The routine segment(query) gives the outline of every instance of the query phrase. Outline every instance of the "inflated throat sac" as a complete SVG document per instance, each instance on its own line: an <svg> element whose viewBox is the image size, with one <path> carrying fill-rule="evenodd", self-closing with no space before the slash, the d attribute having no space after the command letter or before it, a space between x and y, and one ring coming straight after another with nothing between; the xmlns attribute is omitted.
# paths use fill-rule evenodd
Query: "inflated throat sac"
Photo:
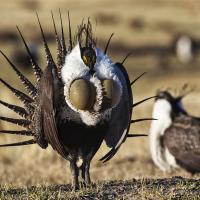
<svg viewBox="0 0 200 200"><path fill-rule="evenodd" d="M97 94L96 89L96 88L92 83L87 80L81 78L73 81L70 86L69 91L69 98L71 103L76 109L85 110L92 110L95 103ZM118 95L118 90L117 83L114 81L110 79L106 79L101 81L102 87L103 102L102 103L102 110L108 109L113 107L117 102L119 94Z"/></svg>

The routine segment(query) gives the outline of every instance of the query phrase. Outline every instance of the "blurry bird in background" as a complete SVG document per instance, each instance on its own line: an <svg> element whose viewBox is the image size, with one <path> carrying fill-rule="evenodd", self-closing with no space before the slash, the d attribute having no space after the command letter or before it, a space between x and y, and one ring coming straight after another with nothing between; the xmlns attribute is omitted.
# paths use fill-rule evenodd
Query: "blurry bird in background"
<svg viewBox="0 0 200 200"><path fill-rule="evenodd" d="M42 71L35 60L19 28L17 28L24 44L38 82L34 85L22 74L3 52L2 54L9 63L29 93L28 95L14 88L2 79L0 81L12 91L24 104L24 108L4 102L0 102L3 105L9 108L20 115L22 119L16 119L0 116L1 120L17 124L26 129L20 131L8 130L0 130L1 133L16 134L30 136L34 138L27 141L11 144L0 145L0 147L27 145L36 143L42 148L47 148L48 144L64 158L69 161L72 175L72 184L74 189L79 188L79 172L86 184L91 184L89 170L91 161L103 141L112 149L100 160L105 162L111 159L116 153L124 141L129 137L143 136L145 135L129 134L129 130L131 123L147 120L151 120L151 118L137 119L131 120L133 107L139 105L145 101L155 97L150 97L134 104L133 100L131 87L143 74L136 78L134 81L130 82L129 77L123 65L126 58L120 63L113 63L107 55L108 48L112 35L109 39L104 51L96 47L96 43L92 31L92 26L89 20L78 27L77 33L73 38L72 34L69 15L68 12L69 36L69 44L66 46L61 14L60 12L61 32L61 37L59 37L52 13L52 18L57 46L57 63L55 63L50 52L38 15L37 16L40 29L43 40L47 61L47 67Z"/></svg>
<svg viewBox="0 0 200 200"><path fill-rule="evenodd" d="M200 172L200 119L192 116L187 113L184 108L181 101L186 94L181 95L177 97L172 96L169 91L161 91L157 93L157 97L154 104L152 116L159 119L155 122L153 121L151 125L149 139L151 156L154 162L161 170L165 171L169 171L175 168L181 167L192 173Z"/></svg>
<svg viewBox="0 0 200 200"><path fill-rule="evenodd" d="M192 41L190 37L186 35L182 35L184 36L179 36L181 37L177 39L176 44L176 54L178 59L183 63L188 63L192 60L194 55L193 54L194 48L192 44Z"/></svg>
<svg viewBox="0 0 200 200"><path fill-rule="evenodd" d="M173 38L172 42L171 43L171 48L173 52L176 56L179 61L183 64L187 64L192 62L193 61L194 61L198 54L200 47L200 43L198 40L186 33L176 33L176 34Z"/></svg>

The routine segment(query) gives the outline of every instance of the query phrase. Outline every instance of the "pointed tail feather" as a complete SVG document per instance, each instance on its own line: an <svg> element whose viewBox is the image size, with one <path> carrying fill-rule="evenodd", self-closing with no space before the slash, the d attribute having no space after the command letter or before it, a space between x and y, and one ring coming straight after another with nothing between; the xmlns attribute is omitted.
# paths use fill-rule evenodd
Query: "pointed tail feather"
<svg viewBox="0 0 200 200"><path fill-rule="evenodd" d="M158 119L150 118L140 118L142 119L131 120L130 124L131 123L134 123L144 121L152 120L156 120Z"/></svg>
<svg viewBox="0 0 200 200"><path fill-rule="evenodd" d="M15 119L6 117L0 116L0 120L12 123L23 127L28 127L29 126L31 122L27 120L23 119Z"/></svg>
<svg viewBox="0 0 200 200"><path fill-rule="evenodd" d="M145 74L147 73L145 72L141 74L133 80L130 84L131 86L139 79Z"/></svg>
<svg viewBox="0 0 200 200"><path fill-rule="evenodd" d="M55 36L57 47L57 61L58 69L59 73L63 64L63 61L64 59L62 55L63 53L62 54L62 49L61 42L58 35L57 30L55 23L53 12L51 10L52 19L54 28Z"/></svg>
<svg viewBox="0 0 200 200"><path fill-rule="evenodd" d="M46 55L48 67L49 66L53 67L57 72L57 68L54 61L48 46L44 33L42 26L40 22L40 21L39 17L36 11L36 14L37 18L41 33L43 40L44 47Z"/></svg>
<svg viewBox="0 0 200 200"><path fill-rule="evenodd" d="M19 71L16 67L3 52L0 49L0 52L4 57L16 73L21 81L24 85L30 95L34 98L36 97L37 91L36 89L30 81Z"/></svg>
<svg viewBox="0 0 200 200"><path fill-rule="evenodd" d="M158 96L153 96L148 98L147 98L140 101L132 105L132 107L135 107L146 101L157 97Z"/></svg>
<svg viewBox="0 0 200 200"><path fill-rule="evenodd" d="M147 134L128 134L127 137L138 137L149 136Z"/></svg>
<svg viewBox="0 0 200 200"><path fill-rule="evenodd" d="M118 150L120 146L119 147L115 148L117 149L113 148L104 156L99 160L104 162L102 163L104 163L108 161L115 155Z"/></svg>
<svg viewBox="0 0 200 200"><path fill-rule="evenodd" d="M15 143L5 144L0 145L0 147L5 147L18 146L28 145L32 144L36 144L36 141L33 139L25 141Z"/></svg>
<svg viewBox="0 0 200 200"><path fill-rule="evenodd" d="M115 155L118 150L120 146L116 147L118 148L113 147L109 152L100 159L100 161L104 161L102 162L104 163L108 161ZM142 136L146 136L148 135L142 134L131 134L129 135L128 133L127 137L135 137Z"/></svg>
<svg viewBox="0 0 200 200"><path fill-rule="evenodd" d="M66 54L67 54L66 46L65 42L64 31L63 26L62 17L60 9L59 10L60 21L61 31L61 39L62 53L64 55L62 55L64 59L63 61L63 65L64 63Z"/></svg>
<svg viewBox="0 0 200 200"><path fill-rule="evenodd" d="M123 65L126 60L132 53L133 52L129 52L122 61L121 64Z"/></svg>
<svg viewBox="0 0 200 200"><path fill-rule="evenodd" d="M13 134L27 136L33 136L33 133L31 131L23 130L16 131L12 130L0 130L0 133L4 133Z"/></svg>
<svg viewBox="0 0 200 200"><path fill-rule="evenodd" d="M23 108L15 105L9 104L1 100L0 99L0 104L1 104L13 111L18 114L22 117L26 118L28 115L27 111Z"/></svg>
<svg viewBox="0 0 200 200"><path fill-rule="evenodd" d="M69 36L69 50L71 51L73 47L72 41L72 37L71 24L69 10L68 12L68 22Z"/></svg>
<svg viewBox="0 0 200 200"><path fill-rule="evenodd" d="M8 90L9 88L18 98L19 99L26 105L28 106L29 104L33 102L33 98L32 100L29 96L18 90L9 85L9 84L2 79L0 79L0 83L1 81L7 88L8 86Z"/></svg>
<svg viewBox="0 0 200 200"><path fill-rule="evenodd" d="M43 73L41 69L36 62L33 57L25 40L19 28L18 27L17 25L17 29L23 42L25 47L30 59L32 66L32 67L34 71L34 73L36 77L37 81L39 81Z"/></svg>

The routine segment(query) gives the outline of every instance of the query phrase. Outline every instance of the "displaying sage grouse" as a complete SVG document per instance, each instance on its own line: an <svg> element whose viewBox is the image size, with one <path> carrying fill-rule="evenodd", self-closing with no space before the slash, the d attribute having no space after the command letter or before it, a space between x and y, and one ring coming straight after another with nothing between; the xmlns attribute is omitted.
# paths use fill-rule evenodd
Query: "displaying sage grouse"
<svg viewBox="0 0 200 200"><path fill-rule="evenodd" d="M174 97L167 91L163 91L158 93L153 109L153 116L159 120L152 122L149 136L150 140L150 149L152 158L154 162L160 169L164 171L168 171L174 168L181 167L192 173L200 172L200 118L193 117L188 114L185 110L181 102L184 95L178 97Z"/></svg>
<svg viewBox="0 0 200 200"><path fill-rule="evenodd" d="M97 48L92 32L92 27L90 21L83 23L78 27L77 34L72 38L70 20L68 17L69 29L69 45L67 46L65 42L61 13L60 15L61 29L61 37L59 37L54 20L53 13L52 18L57 46L57 65L54 61L51 54L39 19L37 15L39 25L44 43L47 61L47 66L43 72L33 58L19 28L17 28L30 58L35 75L38 82L34 85L24 76L19 71L13 63L2 53L16 73L27 90L30 96L14 88L2 79L0 81L10 89L24 104L24 108L1 101L0 103L18 113L23 119L15 119L4 117L0 117L1 120L10 122L26 128L26 130L17 131L7 130L0 131L3 133L17 134L33 136L30 140L13 144L7 144L0 147L25 145L37 143L41 148L47 148L48 144L64 158L69 160L72 174L72 181L74 189L79 187L79 170L82 175L82 177L86 184L90 184L90 176L89 174L90 162L104 140L111 149L101 160L105 162L112 158L116 153L123 142L129 137L142 136L140 135L130 135L128 134L131 123L148 119L131 120L132 112L132 108L145 100L133 104L131 86L140 76L130 83L128 75L122 63L113 63L106 54L111 37L109 39L104 51Z"/></svg>

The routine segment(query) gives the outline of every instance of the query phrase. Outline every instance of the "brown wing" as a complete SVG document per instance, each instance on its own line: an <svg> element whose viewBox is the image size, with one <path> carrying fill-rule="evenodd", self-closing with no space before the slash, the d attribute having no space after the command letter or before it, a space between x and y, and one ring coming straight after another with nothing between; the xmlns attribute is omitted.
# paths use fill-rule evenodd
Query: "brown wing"
<svg viewBox="0 0 200 200"><path fill-rule="evenodd" d="M65 158L67 158L68 153L67 152L61 140L60 139L56 124L55 118L55 114L56 110L54 106L55 105L54 101L55 97L55 95L57 91L55 87L54 82L52 70L50 67L46 67L48 68L45 70L40 82L41 94L40 99L41 97L41 103L42 121L43 129L46 140L50 143L54 150L56 150L59 154Z"/></svg>
<svg viewBox="0 0 200 200"><path fill-rule="evenodd" d="M172 126L169 127L166 131L164 135L163 141L165 146L167 147L169 151L176 159L178 163L189 171L195 172L200 171L200 120L186 115L181 115L180 117L176 118Z"/></svg>

